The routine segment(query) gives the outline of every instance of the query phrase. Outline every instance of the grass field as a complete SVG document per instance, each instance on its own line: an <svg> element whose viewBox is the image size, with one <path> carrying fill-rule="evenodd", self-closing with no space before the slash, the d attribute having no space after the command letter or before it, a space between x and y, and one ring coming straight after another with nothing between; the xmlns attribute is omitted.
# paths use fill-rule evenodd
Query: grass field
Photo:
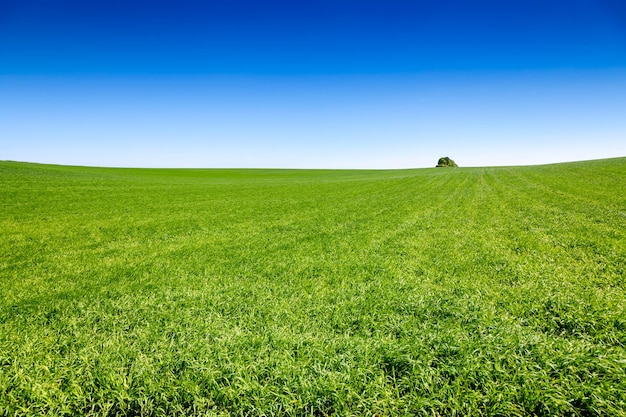
<svg viewBox="0 0 626 417"><path fill-rule="evenodd" d="M0 162L0 416L61 415L242 415L361 415L626 416L626 157L606 160L540 166L379 171L106 169Z"/></svg>

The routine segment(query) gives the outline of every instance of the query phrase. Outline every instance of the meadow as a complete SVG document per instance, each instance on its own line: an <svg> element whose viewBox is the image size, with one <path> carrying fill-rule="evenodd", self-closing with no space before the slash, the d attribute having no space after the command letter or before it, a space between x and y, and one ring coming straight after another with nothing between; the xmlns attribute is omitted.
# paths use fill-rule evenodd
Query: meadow
<svg viewBox="0 0 626 417"><path fill-rule="evenodd" d="M108 416L464 416L626 416L626 157L606 160L524 167L440 168L389 171L138 169L74 167L0 161L0 416L67 415Z"/></svg>

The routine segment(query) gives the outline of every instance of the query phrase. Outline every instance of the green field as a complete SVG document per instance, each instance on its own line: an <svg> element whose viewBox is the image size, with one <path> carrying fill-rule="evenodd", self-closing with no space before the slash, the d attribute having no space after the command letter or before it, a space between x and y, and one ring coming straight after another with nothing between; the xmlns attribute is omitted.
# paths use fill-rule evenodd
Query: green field
<svg viewBox="0 0 626 417"><path fill-rule="evenodd" d="M0 162L0 416L63 415L206 415L275 416L375 415L626 416L626 158L528 167L460 168L373 171L107 169Z"/></svg>

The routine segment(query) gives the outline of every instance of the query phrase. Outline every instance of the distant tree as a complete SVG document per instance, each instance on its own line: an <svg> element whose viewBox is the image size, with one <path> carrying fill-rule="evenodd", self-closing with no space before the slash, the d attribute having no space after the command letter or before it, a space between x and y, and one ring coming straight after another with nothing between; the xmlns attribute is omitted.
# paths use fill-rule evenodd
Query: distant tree
<svg viewBox="0 0 626 417"><path fill-rule="evenodd" d="M439 159L437 164L436 167L458 167L458 166L453 160L448 157L443 157Z"/></svg>

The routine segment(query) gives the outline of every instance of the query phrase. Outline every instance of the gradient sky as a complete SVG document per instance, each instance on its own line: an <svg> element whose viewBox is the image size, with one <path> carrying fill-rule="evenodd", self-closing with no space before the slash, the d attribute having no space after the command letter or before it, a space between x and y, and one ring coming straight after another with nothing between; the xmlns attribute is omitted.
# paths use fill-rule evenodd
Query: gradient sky
<svg viewBox="0 0 626 417"><path fill-rule="evenodd" d="M519 165L626 156L626 3L620 0L520 1L432 1L360 0L262 1L0 0L0 159L78 165L172 167L395 168L433 166L440 156L451 156L460 166Z"/></svg>

